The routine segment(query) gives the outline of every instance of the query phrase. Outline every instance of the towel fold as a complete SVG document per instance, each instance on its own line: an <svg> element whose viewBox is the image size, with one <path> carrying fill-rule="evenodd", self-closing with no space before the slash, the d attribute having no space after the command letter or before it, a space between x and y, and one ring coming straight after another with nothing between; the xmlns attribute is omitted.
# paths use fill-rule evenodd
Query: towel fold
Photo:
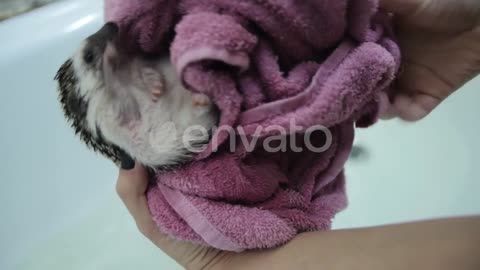
<svg viewBox="0 0 480 270"><path fill-rule="evenodd" d="M235 149L229 149L231 134L225 130L218 131L209 145L193 162L174 171L158 174L156 184L148 190L148 201L151 213L160 230L178 239L230 251L275 247L287 242L301 232L329 229L334 215L347 205L343 168L352 149L355 126L367 127L375 123L380 112L388 107L388 91L400 65L400 52L389 26L389 16L378 11L377 0L247 0L241 1L219 0L106 0L106 20L118 23L125 47L151 54L160 53L168 49L174 66L183 83L189 90L208 95L220 110L220 126L231 126L237 131ZM296 143L303 151L299 152L289 148L282 151L267 151L265 144L272 136ZM239 137L258 140L256 146L250 150ZM323 151L310 151L312 145L328 145Z"/></svg>

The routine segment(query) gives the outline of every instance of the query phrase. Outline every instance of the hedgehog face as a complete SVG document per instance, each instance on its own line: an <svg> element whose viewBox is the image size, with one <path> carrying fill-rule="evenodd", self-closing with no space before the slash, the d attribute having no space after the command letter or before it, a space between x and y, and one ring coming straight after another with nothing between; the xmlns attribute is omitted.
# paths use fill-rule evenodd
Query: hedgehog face
<svg viewBox="0 0 480 270"><path fill-rule="evenodd" d="M104 86L103 71L103 64L105 60L105 52L109 44L116 36L118 32L118 27L112 23L107 23L96 33L87 38L82 44L72 58L72 65L76 76L82 78L82 79L78 81L78 86L76 90L79 95L88 99L97 91L101 90Z"/></svg>
<svg viewBox="0 0 480 270"><path fill-rule="evenodd" d="M146 57L141 54L130 54L122 50L116 38L118 31L116 24L107 23L102 29L84 41L74 55L62 65L57 74L59 97L66 117L71 123L76 132L89 147L116 162L126 155L151 168L169 168L192 159L192 155L208 143L210 136L208 132L212 130L218 121L218 111L207 97L195 95L183 86L167 56L155 58ZM191 128L201 128L204 132L191 131Z"/></svg>
<svg viewBox="0 0 480 270"><path fill-rule="evenodd" d="M112 160L116 163L120 162L120 159L127 154L118 147L107 142L97 130L92 130L87 123L87 115L91 98L97 92L101 91L104 86L102 67L104 53L109 43L114 39L118 32L118 27L112 23L107 23L96 33L87 38L81 45L74 55L63 64L56 74L55 79L58 83L58 88L59 100L66 118L70 123L75 132L86 144L90 148L101 153Z"/></svg>
<svg viewBox="0 0 480 270"><path fill-rule="evenodd" d="M103 69L104 55L108 45L116 36L118 32L118 27L113 23L107 23L96 33L87 38L73 56L62 65L55 78L58 82L61 102L63 105L67 118L74 121L81 122L86 116L89 101L95 93L101 91L104 87Z"/></svg>

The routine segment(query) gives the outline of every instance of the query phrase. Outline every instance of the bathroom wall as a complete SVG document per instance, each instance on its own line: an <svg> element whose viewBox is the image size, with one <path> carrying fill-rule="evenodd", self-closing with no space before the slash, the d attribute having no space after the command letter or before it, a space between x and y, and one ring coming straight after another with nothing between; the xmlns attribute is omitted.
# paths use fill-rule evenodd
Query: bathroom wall
<svg viewBox="0 0 480 270"><path fill-rule="evenodd" d="M57 1L62 1L60 0L0 0L0 21L7 19L11 17L31 10L49 3Z"/></svg>

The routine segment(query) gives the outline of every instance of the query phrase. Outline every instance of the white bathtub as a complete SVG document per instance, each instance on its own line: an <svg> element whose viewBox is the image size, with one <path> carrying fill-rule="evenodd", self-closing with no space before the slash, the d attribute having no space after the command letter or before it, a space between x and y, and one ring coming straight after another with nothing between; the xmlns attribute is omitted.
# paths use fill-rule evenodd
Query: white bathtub
<svg viewBox="0 0 480 270"><path fill-rule="evenodd" d="M58 67L71 53L81 39L94 32L102 23L101 0L82 0L55 4L0 24L0 123L1 129L0 148L4 154L0 158L0 177L2 182L0 190L0 270L21 269L75 270L106 269L180 269L175 263L154 247L137 232L135 225L114 192L116 171L111 163L85 149L66 124L56 99L56 87L53 78ZM335 219L335 228L348 228L439 217L480 214L480 164L479 119L480 81L477 79L451 98L425 121L414 125L394 121L383 123L358 134L357 145L365 149L365 153L358 158L350 161L347 170L350 207Z"/></svg>

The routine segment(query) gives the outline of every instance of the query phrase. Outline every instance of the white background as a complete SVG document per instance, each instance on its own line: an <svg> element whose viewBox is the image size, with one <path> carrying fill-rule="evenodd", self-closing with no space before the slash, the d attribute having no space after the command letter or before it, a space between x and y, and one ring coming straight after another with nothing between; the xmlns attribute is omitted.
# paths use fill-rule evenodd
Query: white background
<svg viewBox="0 0 480 270"><path fill-rule="evenodd" d="M116 170L111 163L87 150L66 124L57 101L56 87L53 78L59 66L73 51L82 39L96 31L102 23L102 9L100 0L81 0L58 3L4 22L0 24L0 165L0 270L19 269L80 270L101 269L180 269L173 262L139 235L134 224L114 192ZM424 121L413 125L396 121L382 123L371 129L358 132L356 144L366 152L348 163L347 170L350 206L335 219L335 228L347 228L450 216L480 214L480 161L479 120L480 80L476 79L451 98Z"/></svg>

